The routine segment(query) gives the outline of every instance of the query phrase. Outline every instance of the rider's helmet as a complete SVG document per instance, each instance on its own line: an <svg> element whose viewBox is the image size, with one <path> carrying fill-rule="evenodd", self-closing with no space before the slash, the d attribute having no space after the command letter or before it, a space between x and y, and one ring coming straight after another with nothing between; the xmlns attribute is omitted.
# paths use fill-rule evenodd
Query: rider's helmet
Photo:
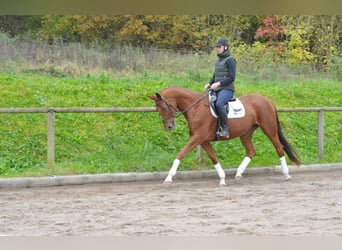
<svg viewBox="0 0 342 250"><path fill-rule="evenodd" d="M228 48L229 44L227 40L223 38L219 38L215 43L215 47L220 46L227 46Z"/></svg>

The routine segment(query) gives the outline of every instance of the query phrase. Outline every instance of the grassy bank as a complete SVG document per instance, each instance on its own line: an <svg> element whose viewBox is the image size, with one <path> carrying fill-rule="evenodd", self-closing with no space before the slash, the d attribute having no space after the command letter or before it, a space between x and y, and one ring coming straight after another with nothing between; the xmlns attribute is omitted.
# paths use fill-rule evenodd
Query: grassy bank
<svg viewBox="0 0 342 250"><path fill-rule="evenodd" d="M170 132L164 131L159 115L154 113L79 114L56 114L56 166L53 170L46 167L46 114L0 114L0 177L44 175L145 171L165 171L169 169L175 156L188 139L187 125L183 117L178 118L176 129ZM186 87L201 93L208 74L190 71L183 74L145 73L129 76L115 76L106 73L94 74L86 74L75 78L52 74L58 72L48 72L0 72L0 107L153 107L152 101L146 97L166 87L174 85ZM341 81L317 78L313 79L278 81L262 81L241 76L237 82L237 96L252 93L258 93L268 97L279 107L299 107L342 106L342 86ZM284 128L284 134L297 150L304 164L323 162L341 162L342 152L341 113L325 113L325 155L323 159L317 159L317 113L280 113L280 119ZM244 149L238 139L223 143L212 143L224 168L237 167L244 156ZM278 158L273 147L259 129L253 138L257 153L250 166L278 165ZM206 155L204 164L197 163L196 149L181 162L180 170L201 169L211 169L212 165Z"/></svg>
<svg viewBox="0 0 342 250"><path fill-rule="evenodd" d="M84 45L71 43L66 45L52 46L40 41L11 39L0 34L0 107L151 107L154 103L147 97L166 87L177 85L201 92L212 73L213 63L216 58L215 52L209 54L177 53L173 51L164 51L152 48L145 50L128 46L115 48L108 50L101 48L89 48ZM177 128L170 132L164 131L159 115L155 113L116 113L112 114L56 114L56 166L53 170L46 167L46 114L0 114L0 177L39 175L144 171L163 171L168 170L175 156L189 138L187 125L183 117L177 118ZM253 48L240 52L236 47L231 49L238 62L236 96L252 93L258 93L268 97L279 107L297 107L342 106L341 94L342 92L340 58L336 61L335 70L328 72L319 72L311 65L286 65L284 60L275 63L272 53L261 54ZM286 137L296 148L302 159L304 164L320 162L333 162L340 161L342 154L341 133L342 113L325 113L325 158L317 159L317 113L279 113ZM226 168L238 166L244 155L244 149L238 139L224 143L213 143L215 149L222 165ZM253 138L257 153L250 166L277 165L278 161L274 148L259 129ZM180 169L211 169L212 165L206 156L204 164L198 164L196 149L182 161Z"/></svg>

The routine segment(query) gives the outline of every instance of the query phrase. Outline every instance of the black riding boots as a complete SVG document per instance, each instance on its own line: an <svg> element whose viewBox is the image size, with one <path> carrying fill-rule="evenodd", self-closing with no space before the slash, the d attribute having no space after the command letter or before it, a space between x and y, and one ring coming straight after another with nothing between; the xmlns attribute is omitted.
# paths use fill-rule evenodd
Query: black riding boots
<svg viewBox="0 0 342 250"><path fill-rule="evenodd" d="M226 107L221 107L223 108L218 109L219 121L221 128L217 133L218 136L226 138L229 138L228 126L227 119L228 114L227 113Z"/></svg>

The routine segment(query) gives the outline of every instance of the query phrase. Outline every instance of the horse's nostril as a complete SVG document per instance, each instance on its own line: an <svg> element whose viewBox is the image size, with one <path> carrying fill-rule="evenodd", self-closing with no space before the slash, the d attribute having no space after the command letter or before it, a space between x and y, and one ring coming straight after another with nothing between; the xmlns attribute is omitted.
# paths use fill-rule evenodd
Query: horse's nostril
<svg viewBox="0 0 342 250"><path fill-rule="evenodd" d="M172 123L169 123L167 127L167 130L172 130L173 129L175 125L173 121Z"/></svg>

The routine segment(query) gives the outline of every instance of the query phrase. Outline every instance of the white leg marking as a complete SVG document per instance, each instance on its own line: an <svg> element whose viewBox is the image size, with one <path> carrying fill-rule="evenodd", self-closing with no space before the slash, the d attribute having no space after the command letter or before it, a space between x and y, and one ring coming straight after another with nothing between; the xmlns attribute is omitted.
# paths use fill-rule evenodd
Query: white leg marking
<svg viewBox="0 0 342 250"><path fill-rule="evenodd" d="M172 183L172 177L176 175L177 170L180 163L180 160L176 159L175 159L171 168L169 171L168 175L164 181L164 183Z"/></svg>
<svg viewBox="0 0 342 250"><path fill-rule="evenodd" d="M225 173L220 164L221 163L218 163L214 165L220 179L220 183L218 184L223 185L227 185L225 179Z"/></svg>
<svg viewBox="0 0 342 250"><path fill-rule="evenodd" d="M249 163L250 163L251 160L252 159L246 156L242 162L241 163L237 170L237 172L235 178L236 180L237 178L237 180L242 178L242 175Z"/></svg>
<svg viewBox="0 0 342 250"><path fill-rule="evenodd" d="M284 156L280 158L281 168L282 171L285 176L285 180L288 180L292 177L289 174L289 170L287 165L285 156Z"/></svg>

